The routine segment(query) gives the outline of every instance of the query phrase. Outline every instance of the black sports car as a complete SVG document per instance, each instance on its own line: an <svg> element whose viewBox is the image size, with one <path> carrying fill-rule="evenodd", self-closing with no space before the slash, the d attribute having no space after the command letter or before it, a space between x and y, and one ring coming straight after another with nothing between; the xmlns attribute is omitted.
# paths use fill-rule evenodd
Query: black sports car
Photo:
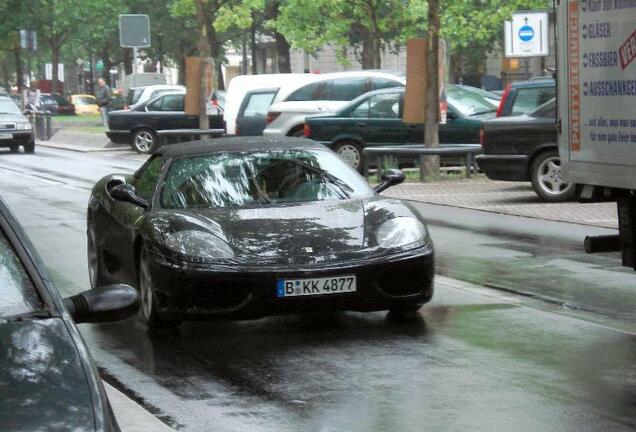
<svg viewBox="0 0 636 432"><path fill-rule="evenodd" d="M431 299L433 291L434 259L433 246L422 218L408 203L380 196L377 192L405 180L401 171L390 171L374 192L359 174L322 145L309 140L294 138L233 137L179 144L161 148L133 175L114 174L103 178L93 188L88 211L89 274L94 285L117 281L136 285L141 293L141 318L150 327L178 324L182 320L220 318L250 319L268 315L320 310L390 310L398 312L413 311Z"/></svg>
<svg viewBox="0 0 636 432"><path fill-rule="evenodd" d="M36 252L16 219L0 200L0 431L85 431L114 432L120 430L114 417L100 377L75 323L112 321L133 316L139 305L137 292L132 287L120 286L106 287L81 293L69 298L62 299Z"/></svg>

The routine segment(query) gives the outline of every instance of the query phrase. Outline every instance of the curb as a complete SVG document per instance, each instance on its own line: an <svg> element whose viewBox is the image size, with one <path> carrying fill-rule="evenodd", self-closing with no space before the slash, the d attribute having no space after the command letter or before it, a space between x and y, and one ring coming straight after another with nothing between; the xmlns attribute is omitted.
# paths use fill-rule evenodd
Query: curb
<svg viewBox="0 0 636 432"><path fill-rule="evenodd" d="M129 146L105 147L90 147L86 146L74 145L49 141L36 141L36 145L44 147L54 148L59 149L85 153L96 152L128 151L132 152L132 150Z"/></svg>
<svg viewBox="0 0 636 432"><path fill-rule="evenodd" d="M107 383L102 381L112 408L118 423L122 431L131 432L146 432L150 431L157 432L174 432L174 430L166 425L134 401L130 399L118 390Z"/></svg>

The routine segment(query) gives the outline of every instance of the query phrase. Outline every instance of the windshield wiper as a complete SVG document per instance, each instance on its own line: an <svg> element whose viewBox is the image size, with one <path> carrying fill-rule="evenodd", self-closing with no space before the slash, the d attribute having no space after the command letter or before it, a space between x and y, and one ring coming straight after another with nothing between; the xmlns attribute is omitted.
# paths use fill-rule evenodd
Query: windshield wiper
<svg viewBox="0 0 636 432"><path fill-rule="evenodd" d="M323 169L304 162L296 161L292 161L300 166L309 170L317 174L322 178L327 180L338 187L346 199L350 198L350 194L355 190L346 183L334 175Z"/></svg>
<svg viewBox="0 0 636 432"><path fill-rule="evenodd" d="M11 322L30 321L51 318L51 313L46 309L38 309L31 311L27 312L8 316L4 317L0 317L0 322L4 322L6 323Z"/></svg>

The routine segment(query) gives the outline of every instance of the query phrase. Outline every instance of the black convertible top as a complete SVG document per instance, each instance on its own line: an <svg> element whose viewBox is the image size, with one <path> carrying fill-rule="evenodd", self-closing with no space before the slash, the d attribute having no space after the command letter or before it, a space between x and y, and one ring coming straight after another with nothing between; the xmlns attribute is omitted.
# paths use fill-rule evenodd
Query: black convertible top
<svg viewBox="0 0 636 432"><path fill-rule="evenodd" d="M205 139L189 142L165 145L159 148L155 153L168 158L223 152L238 152L264 151L278 149L298 149L313 150L326 149L323 145L314 141L304 138L255 136L253 137L228 137L212 139Z"/></svg>

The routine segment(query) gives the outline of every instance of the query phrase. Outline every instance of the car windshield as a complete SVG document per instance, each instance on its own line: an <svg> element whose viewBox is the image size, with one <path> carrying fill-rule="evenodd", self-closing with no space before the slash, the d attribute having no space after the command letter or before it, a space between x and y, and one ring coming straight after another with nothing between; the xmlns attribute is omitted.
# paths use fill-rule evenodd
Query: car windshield
<svg viewBox="0 0 636 432"><path fill-rule="evenodd" d="M95 105L96 103L95 99L90 97L84 96L78 96L80 97L75 97L74 102L77 105Z"/></svg>
<svg viewBox="0 0 636 432"><path fill-rule="evenodd" d="M369 197L374 194L362 177L331 152L324 150L314 150L286 149L254 152L228 153L219 153L178 159L172 163L165 180L161 195L161 206L169 208L209 207L213 208L238 207L278 203L304 202Z"/></svg>
<svg viewBox="0 0 636 432"><path fill-rule="evenodd" d="M0 319L14 315L26 313L42 308L42 303L33 284L21 262L4 234L0 230Z"/></svg>
<svg viewBox="0 0 636 432"><path fill-rule="evenodd" d="M487 113L496 111L497 107L482 96L472 91L470 91L464 88L450 87L447 94L449 104L451 105L464 116L469 116Z"/></svg>
<svg viewBox="0 0 636 432"><path fill-rule="evenodd" d="M0 98L0 113L9 114L21 114L21 113L17 105L11 99L7 98Z"/></svg>

